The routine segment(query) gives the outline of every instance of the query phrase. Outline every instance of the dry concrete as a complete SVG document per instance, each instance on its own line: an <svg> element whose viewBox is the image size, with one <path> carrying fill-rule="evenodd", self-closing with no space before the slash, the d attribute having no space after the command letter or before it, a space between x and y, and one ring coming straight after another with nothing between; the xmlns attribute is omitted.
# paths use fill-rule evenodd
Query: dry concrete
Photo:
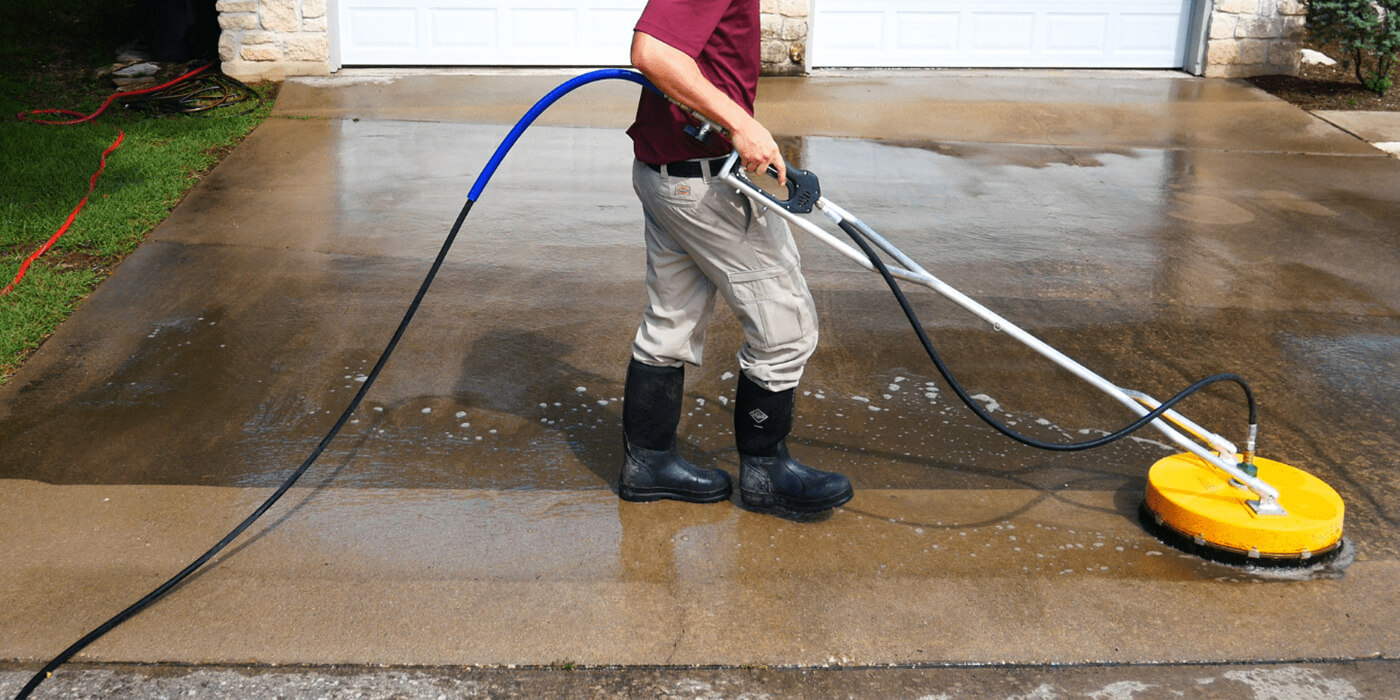
<svg viewBox="0 0 1400 700"><path fill-rule="evenodd" d="M548 697L716 699L721 698L871 698L916 700L967 698L1124 700L1158 698L1189 700L1331 700L1393 697L1397 661L1371 660L1355 662L1314 662L1246 665L1234 664L927 667L922 668L839 666L812 668L778 668L755 666L740 668L632 667L592 668L563 662L544 668L415 668L311 667L275 668L239 666L157 667L133 665L75 665L44 689L46 698L136 697L323 698L544 698ZM0 668L0 694L19 688L24 674Z"/></svg>
<svg viewBox="0 0 1400 700"><path fill-rule="evenodd" d="M1206 563L1157 543L1135 520L1148 466L1171 452L1150 433L1092 453L1049 454L1012 445L975 421L934 374L880 281L805 239L802 253L822 318L822 343L802 386L794 450L812 464L849 473L858 496L826 518L801 523L718 505L622 504L610 491L618 466L621 377L643 296L639 213L627 181L629 85L586 87L524 138L481 199L400 348L341 437L283 502L211 567L79 656L85 661L244 664L741 666L1240 663L1390 659L1400 656L1395 403L1400 399L1400 284L1395 275L1400 165L1346 132L1238 83L1156 75L1005 74L839 76L762 85L763 112L794 161L822 175L824 190L942 277L1115 381L1164 396L1206 374L1231 370L1249 377L1262 400L1262 454L1309 469L1337 488L1347 503L1348 552L1337 562L1283 575ZM45 659L187 563L247 513L310 452L362 381L410 300L482 163L516 116L558 77L438 76L355 83L289 82L271 118L201 184L5 388L0 388L0 659ZM1037 438L1075 439L1124 422L1123 412L957 309L922 292L913 296L931 336L978 399ZM730 407L738 324L719 313L704 366L689 372L681 449L694 460L734 471ZM1237 394L1220 388L1186 404L1186 413L1233 436L1244 422Z"/></svg>
<svg viewBox="0 0 1400 700"><path fill-rule="evenodd" d="M1400 112L1377 112L1359 111L1321 110L1313 113L1321 118L1371 143L1378 148L1394 155L1400 156Z"/></svg>

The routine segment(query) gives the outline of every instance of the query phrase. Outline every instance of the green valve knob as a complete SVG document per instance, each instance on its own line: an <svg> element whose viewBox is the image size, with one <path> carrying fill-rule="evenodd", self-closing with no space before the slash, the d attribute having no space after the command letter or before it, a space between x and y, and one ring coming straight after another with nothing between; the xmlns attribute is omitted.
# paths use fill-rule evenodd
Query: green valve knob
<svg viewBox="0 0 1400 700"><path fill-rule="evenodd" d="M1253 463L1238 463L1238 468L1248 476L1257 478L1258 472L1258 468Z"/></svg>

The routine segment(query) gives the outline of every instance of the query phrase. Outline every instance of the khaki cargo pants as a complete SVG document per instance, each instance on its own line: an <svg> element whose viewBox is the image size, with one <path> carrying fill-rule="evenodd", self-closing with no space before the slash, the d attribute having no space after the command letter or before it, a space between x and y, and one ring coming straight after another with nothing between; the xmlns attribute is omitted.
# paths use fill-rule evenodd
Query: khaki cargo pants
<svg viewBox="0 0 1400 700"><path fill-rule="evenodd" d="M730 187L709 178L672 177L635 160L632 183L644 209L647 252L646 288L650 302L633 342L633 357L642 363L657 366L701 365L706 327L714 309L716 293L722 296L741 322L745 342L736 355L741 369L755 382L772 392L795 388L819 339L814 303L800 268L800 259L787 223L765 208L756 205Z"/></svg>

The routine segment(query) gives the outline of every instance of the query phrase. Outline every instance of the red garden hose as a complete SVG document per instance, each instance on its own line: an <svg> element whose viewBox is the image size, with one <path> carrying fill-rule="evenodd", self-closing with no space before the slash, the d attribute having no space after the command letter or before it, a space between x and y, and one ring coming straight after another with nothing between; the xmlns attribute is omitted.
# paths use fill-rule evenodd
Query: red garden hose
<svg viewBox="0 0 1400 700"><path fill-rule="evenodd" d="M33 123L53 125L73 125L93 121L115 101L121 98L159 91L186 80L208 69L211 64L206 64L161 85L136 90L113 93L95 112L85 115L75 111L60 109L46 109L21 112L15 116L19 120ZM53 246L67 231L86 204L105 168L108 156L120 146L126 135L119 127L116 138L101 154L98 169L91 175L87 192L58 229L45 243L22 262L14 279L0 291L0 296L7 295L25 275L30 265ZM68 116L73 118L65 120L39 118L39 116L52 114Z"/></svg>

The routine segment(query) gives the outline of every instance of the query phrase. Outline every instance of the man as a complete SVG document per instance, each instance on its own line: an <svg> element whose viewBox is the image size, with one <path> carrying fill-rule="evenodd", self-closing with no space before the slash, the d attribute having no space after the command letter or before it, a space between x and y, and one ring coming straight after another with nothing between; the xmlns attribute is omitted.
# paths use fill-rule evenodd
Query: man
<svg viewBox="0 0 1400 700"><path fill-rule="evenodd" d="M700 503L728 500L731 480L723 470L698 468L680 457L675 446L686 363L701 364L706 326L719 293L742 322L745 342L737 355L741 370L734 407L742 502L759 510L814 512L837 507L852 498L851 484L843 475L809 468L790 457L785 440L792 427L795 389L818 339L815 306L800 269L798 254L786 222L714 179L730 149L738 151L747 172L764 172L771 164L785 184L785 165L773 136L752 115L760 67L759 0L650 0L637 23L631 51L632 64L666 94L727 129L732 143L716 135L704 144L685 134L686 114L659 96L643 89L635 122L628 131L634 142L633 185L644 208L649 305L634 339L624 394L625 459L618 491L625 500L648 501L667 498Z"/></svg>

